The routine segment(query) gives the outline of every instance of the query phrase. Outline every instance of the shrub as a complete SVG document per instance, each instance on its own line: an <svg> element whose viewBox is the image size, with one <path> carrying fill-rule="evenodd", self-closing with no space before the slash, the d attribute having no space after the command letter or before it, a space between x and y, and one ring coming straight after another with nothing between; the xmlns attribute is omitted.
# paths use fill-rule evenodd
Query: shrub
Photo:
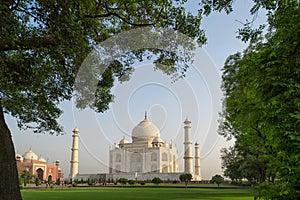
<svg viewBox="0 0 300 200"><path fill-rule="evenodd" d="M144 184L145 186L145 182L139 182L139 184L143 186Z"/></svg>
<svg viewBox="0 0 300 200"><path fill-rule="evenodd" d="M158 177L154 177L156 178L153 178L151 182L157 185L161 183L163 181Z"/></svg>
<svg viewBox="0 0 300 200"><path fill-rule="evenodd" d="M137 184L136 183L136 181L134 180L128 180L128 184L131 185Z"/></svg>
<svg viewBox="0 0 300 200"><path fill-rule="evenodd" d="M124 178L121 178L117 181L120 183L124 185L128 182L128 179Z"/></svg>

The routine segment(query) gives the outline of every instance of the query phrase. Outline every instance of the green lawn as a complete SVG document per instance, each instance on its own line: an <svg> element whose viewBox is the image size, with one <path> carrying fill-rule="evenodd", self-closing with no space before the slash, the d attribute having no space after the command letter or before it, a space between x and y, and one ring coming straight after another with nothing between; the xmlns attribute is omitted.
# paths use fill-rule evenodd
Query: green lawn
<svg viewBox="0 0 300 200"><path fill-rule="evenodd" d="M122 200L139 199L149 199L153 200L164 199L182 199L186 200L190 199L209 200L253 200L253 191L249 189L196 189L174 188L82 188L60 189L52 189L32 189L22 190L22 196L24 200L38 200L57 199L70 200L103 199L118 199Z"/></svg>

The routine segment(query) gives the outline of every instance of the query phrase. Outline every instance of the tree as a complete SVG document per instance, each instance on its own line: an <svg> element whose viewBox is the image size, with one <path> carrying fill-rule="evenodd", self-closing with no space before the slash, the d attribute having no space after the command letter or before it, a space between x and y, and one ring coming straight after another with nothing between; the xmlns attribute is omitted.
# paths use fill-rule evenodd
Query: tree
<svg viewBox="0 0 300 200"><path fill-rule="evenodd" d="M211 183L216 183L218 186L219 189L219 185L223 182L224 182L224 179L221 175L217 174L213 176L211 180Z"/></svg>
<svg viewBox="0 0 300 200"><path fill-rule="evenodd" d="M57 178L55 184L59 186L60 186L61 182L60 178Z"/></svg>
<svg viewBox="0 0 300 200"><path fill-rule="evenodd" d="M265 35L260 34L258 30L255 34L247 26L239 30L242 40L250 40L249 47L242 53L238 53L228 57L223 70L223 89L225 97L224 102L223 122L220 127L220 134L228 138L236 138L235 146L242 159L242 166L246 172L242 177L250 179L256 178L261 184L257 185L258 191L257 197L264 199L298 199L300 195L298 191L300 186L299 152L300 134L299 136L300 122L299 100L300 94L300 70L299 66L300 48L300 18L299 1L265 1L261 3L257 2L253 10L253 14L262 6L268 10L268 29ZM254 173L253 168L260 171ZM253 176L258 174L260 177Z"/></svg>
<svg viewBox="0 0 300 200"><path fill-rule="evenodd" d="M24 186L26 186L32 178L32 175L28 172L30 171L24 170L22 174L21 173L21 177L23 180Z"/></svg>
<svg viewBox="0 0 300 200"><path fill-rule="evenodd" d="M192 174L188 173L183 173L185 174L181 174L179 177L179 178L181 182L185 182L185 185L187 189L187 187L188 181L189 183L192 179Z"/></svg>
<svg viewBox="0 0 300 200"><path fill-rule="evenodd" d="M68 2L57 0L30 1L6 0L0 2L0 22L1 26L0 41L0 134L1 138L0 149L0 170L7 172L0 175L0 196L6 199L21 199L19 188L16 164L14 157L14 149L9 129L5 123L4 113L15 117L20 128L33 128L34 132L39 133L62 134L62 128L56 120L62 112L57 106L61 102L72 98L73 85L77 71L83 60L94 46L102 42L108 38L119 33L139 27L166 28L181 32L203 44L205 41L204 32L200 29L201 13L195 16L185 11L183 5L185 1L180 1L155 0L150 2L146 1L132 1L128 2L120 1L80 1ZM153 54L157 68L170 75L182 77L188 65L177 65L181 58L172 53L157 49L140 49L122 56L111 63L99 79L96 95L96 101L89 105L78 105L82 108L90 106L100 113L108 109L108 105L113 99L110 89L113 85L114 79L127 80L133 69L131 63L142 60ZM167 63L170 68L163 68Z"/></svg>
<svg viewBox="0 0 300 200"><path fill-rule="evenodd" d="M240 182L243 178L248 180L250 183L254 184L264 182L267 178L271 179L272 171L268 167L268 160L265 156L260 154L258 150L253 151L249 145L244 142L240 142L234 146L236 147L231 147L228 149L222 149L221 152L222 165L222 169L224 169L224 175L229 178L234 182ZM255 146L253 147L257 148L260 146Z"/></svg>
<svg viewBox="0 0 300 200"><path fill-rule="evenodd" d="M158 184L162 183L162 180L158 177L154 177L151 182L155 184L156 185L160 185Z"/></svg>
<svg viewBox="0 0 300 200"><path fill-rule="evenodd" d="M48 176L47 183L49 186L53 183L52 180L52 176Z"/></svg>
<svg viewBox="0 0 300 200"><path fill-rule="evenodd" d="M23 173L19 167L17 168L18 174L18 181L20 186L23 185L23 180L22 175Z"/></svg>
<svg viewBox="0 0 300 200"><path fill-rule="evenodd" d="M90 187L91 186L93 185L93 179L88 178L87 183ZM74 183L77 187L77 184L76 179L73 184L74 187Z"/></svg>
<svg viewBox="0 0 300 200"><path fill-rule="evenodd" d="M37 186L41 185L40 179L37 177L35 177L35 185Z"/></svg>
<svg viewBox="0 0 300 200"><path fill-rule="evenodd" d="M229 177L232 181L233 182L241 182L242 177L243 179L242 173L240 169L241 163L241 158L238 157L238 151L233 147L229 147L228 149L224 148L221 149L221 157L222 163L221 167L224 171L224 176Z"/></svg>

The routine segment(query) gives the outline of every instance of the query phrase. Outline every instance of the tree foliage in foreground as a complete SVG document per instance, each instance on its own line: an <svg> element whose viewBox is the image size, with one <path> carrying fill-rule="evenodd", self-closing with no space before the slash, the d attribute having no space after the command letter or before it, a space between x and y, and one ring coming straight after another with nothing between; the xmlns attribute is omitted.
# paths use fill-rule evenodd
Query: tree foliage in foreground
<svg viewBox="0 0 300 200"><path fill-rule="evenodd" d="M156 0L152 1L114 1L110 0L102 1L77 1L47 0L22 1L18 0L5 0L0 2L0 24L1 28L0 37L0 126L0 171L5 172L0 174L0 196L5 199L21 199L14 155L14 149L10 132L5 122L4 113L15 117L20 128L31 128L38 133L61 134L63 130L56 120L62 112L57 105L64 100L69 100L72 96L74 81L79 68L83 60L96 45L117 34L140 27L163 28L180 32L192 38L200 44L205 43L204 32L200 29L201 13L193 15L185 10L183 5L185 1ZM175 78L183 77L188 65L177 65L179 61L183 62L188 57L180 58L173 53L157 49L140 49L121 56L109 64L106 71L100 76L96 93L96 98L92 105L88 105L98 112L102 112L108 109L108 104L114 100L110 90L116 79L127 80L133 70L132 64L137 61L141 61L149 56L153 55L153 60L156 64L156 68ZM170 66L167 68L160 68L161 64Z"/></svg>
<svg viewBox="0 0 300 200"><path fill-rule="evenodd" d="M150 2L131 1L127 3L123 1L79 1L69 2L48 0L50 1L3 1L0 6L1 37L0 46L0 58L1 70L0 95L4 112L17 118L18 124L21 128L35 128L35 132L61 133L62 129L58 124L56 120L62 112L56 105L62 101L71 98L75 76L83 60L93 47L114 35L139 27L150 27L171 29L185 34L201 43L205 43L204 33L200 28L201 16L195 16L185 11L184 7L179 3L175 5L170 1L157 0ZM175 55L161 50L143 49L123 56L112 63L99 79L99 86L101 94L97 96L97 111L102 112L108 109L108 105L113 99L110 89L113 85L113 80L132 73L132 62L143 60L150 52L155 55L154 63L169 64L171 69L165 70L166 73L176 76L181 76L187 66L176 65L179 58Z"/></svg>
<svg viewBox="0 0 300 200"><path fill-rule="evenodd" d="M224 102L223 120L220 126L220 134L226 137L235 139L234 147L223 151L223 166L225 170L225 175L233 179L245 178L252 182L259 183L257 197L264 199L298 199L300 195L299 191L300 187L300 108L300 10L298 1L272 1L267 8L269 25L265 38L258 34L252 37L248 48L242 53L237 53L228 57L223 70L223 89L225 97Z"/></svg>

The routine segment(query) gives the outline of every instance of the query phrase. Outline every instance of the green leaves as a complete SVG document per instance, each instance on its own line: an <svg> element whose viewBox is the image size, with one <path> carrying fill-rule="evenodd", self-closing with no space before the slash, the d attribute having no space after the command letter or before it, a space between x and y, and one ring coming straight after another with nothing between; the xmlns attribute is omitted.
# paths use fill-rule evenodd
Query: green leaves
<svg viewBox="0 0 300 200"><path fill-rule="evenodd" d="M237 34L238 32L237 38L241 40L246 43L246 42L250 41L252 42L257 40L263 32L265 25L260 25L258 28L254 29L252 27L252 22L246 22L243 28L238 29Z"/></svg>
<svg viewBox="0 0 300 200"><path fill-rule="evenodd" d="M156 185L160 185L158 184L162 183L162 181L159 177L155 177L150 181Z"/></svg>
<svg viewBox="0 0 300 200"><path fill-rule="evenodd" d="M224 180L224 179L221 175L217 174L213 176L211 180L211 183L216 183L218 186L219 188L219 186Z"/></svg>
<svg viewBox="0 0 300 200"><path fill-rule="evenodd" d="M188 173L184 173L186 174L181 174L179 177L180 181L184 182L188 182L192 180L192 174Z"/></svg>
<svg viewBox="0 0 300 200"><path fill-rule="evenodd" d="M224 10L227 15L233 11L233 6L232 8L233 1L231 0L202 0L200 4L200 6L203 6L203 14L205 15L209 15L212 11L216 11L220 12Z"/></svg>
<svg viewBox="0 0 300 200"><path fill-rule="evenodd" d="M257 180L257 182L269 181L273 184L264 184L258 186L259 192L258 197L271 198L263 191L267 188L269 194L274 188L281 193L275 197L281 199L294 199L300 195L295 193L295 189L299 186L299 159L294 159L299 153L299 101L300 93L299 86L300 78L299 74L300 40L300 13L298 4L290 3L286 3L279 1L274 6L271 2L265 1L260 5L273 11L272 15L269 15L270 28L264 39L255 36L249 26L240 30L242 40L247 41L249 38L251 42L248 48L241 54L237 54L230 56L224 66L223 83L222 88L225 95L225 102L223 115L225 118L220 126L220 133L228 137L232 136L236 139L235 146L235 150L239 153L235 160L226 165L226 171L229 176L233 165L238 162L247 174L241 174L244 178ZM256 6L253 11L254 13L259 8L256 1ZM226 127L233 127L231 134Z"/></svg>
<svg viewBox="0 0 300 200"><path fill-rule="evenodd" d="M0 96L4 111L16 117L21 128L34 128L36 132L62 133L62 129L56 120L62 112L56 105L63 101L72 98L74 80L80 66L90 51L98 44L117 34L139 27L161 28L178 31L194 39L200 44L204 44L206 40L204 33L200 28L201 14L193 15L185 11L184 6L185 1L174 2L165 0L143 1L132 0L128 1L80 1L68 2L57 0L27 1L5 1L0 3L0 21L1 25L0 40ZM108 70L97 76L99 82L95 94L92 95L96 97L94 104L89 104L84 101L78 101L78 107L83 108L89 106L99 112L103 112L108 109L109 103L113 101L114 97L111 93L111 89L115 80L128 81L133 70L132 64L138 61L142 61L154 55L158 69L175 78L183 77L188 66L180 63L188 62L190 58L186 53L181 57L163 50L149 48L128 52L114 59L111 63L104 67ZM129 38L123 42L130 42Z"/></svg>

